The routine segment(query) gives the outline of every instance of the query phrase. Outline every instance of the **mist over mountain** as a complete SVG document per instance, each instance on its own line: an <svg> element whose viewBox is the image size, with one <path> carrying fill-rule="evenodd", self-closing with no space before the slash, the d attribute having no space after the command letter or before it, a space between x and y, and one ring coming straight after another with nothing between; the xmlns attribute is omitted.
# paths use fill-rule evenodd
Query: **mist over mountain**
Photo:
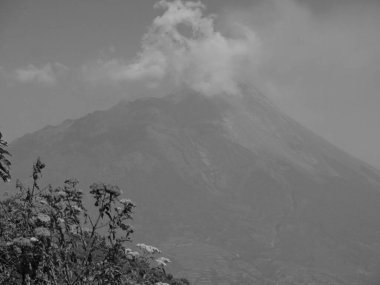
<svg viewBox="0 0 380 285"><path fill-rule="evenodd" d="M284 114L258 91L245 91L239 98L221 95L208 97L189 90L178 90L170 95L160 98L145 98L132 101L123 101L107 111L97 111L76 120L68 120L57 126L50 126L16 140L10 145L13 161L13 176L25 180L29 177L33 161L39 156L47 165L43 182L58 184L71 177L76 177L85 191L92 181L102 181L118 185L125 190L123 195L135 201L137 205L134 224L136 231L134 240L150 243L159 247L173 260L172 270L196 284L335 284L370 285L380 281L380 171L340 150Z"/></svg>

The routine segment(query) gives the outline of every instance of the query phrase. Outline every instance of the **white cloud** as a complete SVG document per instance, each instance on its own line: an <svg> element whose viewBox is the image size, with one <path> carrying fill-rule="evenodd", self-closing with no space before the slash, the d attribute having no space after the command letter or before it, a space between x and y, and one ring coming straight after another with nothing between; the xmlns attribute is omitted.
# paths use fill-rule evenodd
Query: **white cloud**
<svg viewBox="0 0 380 285"><path fill-rule="evenodd" d="M235 94L239 93L239 84L246 79L247 74L252 74L258 58L259 42L254 33L244 26L234 25L235 37L227 37L215 29L214 21L216 16L211 15L205 16L203 12L205 8L200 2L183 2L179 0L170 2L163 0L155 4L156 8L165 9L163 14L155 18L149 30L143 39L142 48L134 62L127 64L123 61L114 59L106 61L101 59L95 65L83 67L85 76L92 81L109 80L116 82L141 80L155 87L164 81L176 87L184 85L204 94L211 95L222 93Z"/></svg>
<svg viewBox="0 0 380 285"><path fill-rule="evenodd" d="M54 85L58 82L58 77L64 74L68 69L67 67L62 64L58 63L48 63L40 68L33 65L29 65L29 66L17 69L12 73L12 79L22 83L39 83L49 85Z"/></svg>
<svg viewBox="0 0 380 285"><path fill-rule="evenodd" d="M144 78L156 79L160 79L164 77L165 73L163 68L166 64L165 59L161 54L152 52L149 56L145 58L140 62L130 64L126 64L123 59L112 59L108 60L100 59L96 63L83 66L82 71L84 75L86 80L93 82L108 80L116 82L127 80L136 80Z"/></svg>
<svg viewBox="0 0 380 285"><path fill-rule="evenodd" d="M322 14L316 14L306 5L302 5L296 0L267 0L255 5L250 9L241 10L237 8L234 12L229 11L227 20L232 21L237 20L253 28L260 38L262 50L259 72L262 85L266 85L264 81L270 82L266 94L272 95L279 104L287 105L290 113L297 114L293 107L295 103L308 105L314 111L319 108L321 112L325 112L325 108L331 104L320 104L325 100L329 102L334 99L337 103L342 99L359 97L359 94L368 98L377 96L378 87L374 87L374 75L379 73L379 61L380 35L378 31L380 26L380 21L378 16L379 8L352 3Z"/></svg>

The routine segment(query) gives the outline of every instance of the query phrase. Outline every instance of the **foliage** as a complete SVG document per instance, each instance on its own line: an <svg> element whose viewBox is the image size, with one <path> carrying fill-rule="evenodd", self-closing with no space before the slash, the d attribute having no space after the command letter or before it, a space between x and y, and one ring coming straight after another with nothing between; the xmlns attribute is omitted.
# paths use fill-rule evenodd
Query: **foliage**
<svg viewBox="0 0 380 285"><path fill-rule="evenodd" d="M120 198L121 192L118 187L101 183L92 184L90 188L97 214L93 218L88 212L82 202L84 193L78 187L78 181L72 179L65 181L64 186L54 188L50 186L40 188L39 181L44 164L38 159L33 168L33 183L30 188L17 181L18 194L0 203L0 284L68 284L72 285L87 284L190 284L184 279L175 279L171 274L167 274L164 267L170 260L164 257L156 257L160 252L156 247L138 243L135 251L125 246L131 240L132 228L129 222L132 218L132 212L135 205L131 200Z"/></svg>
<svg viewBox="0 0 380 285"><path fill-rule="evenodd" d="M3 140L2 139L2 134L0 131L0 178L5 182L9 181L11 177L9 172L10 164L11 164L9 160L8 161L7 156L10 156L9 152L5 149L7 146L7 142Z"/></svg>

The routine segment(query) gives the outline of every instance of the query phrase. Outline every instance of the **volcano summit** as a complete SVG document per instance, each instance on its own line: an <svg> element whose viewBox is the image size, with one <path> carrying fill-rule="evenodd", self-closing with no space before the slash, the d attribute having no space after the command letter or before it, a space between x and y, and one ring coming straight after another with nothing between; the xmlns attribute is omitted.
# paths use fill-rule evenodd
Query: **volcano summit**
<svg viewBox="0 0 380 285"><path fill-rule="evenodd" d="M50 126L14 141L9 148L13 158L13 177L27 178L33 161L38 155L47 165L45 182L57 184L70 177L76 177L84 188L96 179L126 188L123 195L134 200L137 205L135 225L138 240L157 245L174 261L172 270L196 284L323 284L370 285L380 281L380 172L337 148L288 117L258 92L232 99L227 96L206 97L190 91L179 91L172 95L160 98L144 98L131 102L123 101L109 110L95 112L76 120L68 120L57 126Z"/></svg>

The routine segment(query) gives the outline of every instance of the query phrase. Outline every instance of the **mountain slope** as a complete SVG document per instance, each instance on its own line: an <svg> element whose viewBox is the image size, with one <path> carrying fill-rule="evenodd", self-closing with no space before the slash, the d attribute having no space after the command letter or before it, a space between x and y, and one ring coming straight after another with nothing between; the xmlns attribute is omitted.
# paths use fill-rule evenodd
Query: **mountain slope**
<svg viewBox="0 0 380 285"><path fill-rule="evenodd" d="M195 284L374 284L380 280L380 176L378 171L338 149L283 114L259 92L236 99L223 96L207 98L185 90L175 95L159 98L147 98L129 102L122 102L109 110L95 112L77 120L69 120L56 127L47 127L33 134L27 135L11 144L10 148L14 161L14 177L27 178L32 161L39 155L48 166L45 182L60 183L66 178L77 177L83 187L94 181L100 180L126 187L125 195L137 202L135 240L159 245L175 262L172 269L190 279Z"/></svg>

